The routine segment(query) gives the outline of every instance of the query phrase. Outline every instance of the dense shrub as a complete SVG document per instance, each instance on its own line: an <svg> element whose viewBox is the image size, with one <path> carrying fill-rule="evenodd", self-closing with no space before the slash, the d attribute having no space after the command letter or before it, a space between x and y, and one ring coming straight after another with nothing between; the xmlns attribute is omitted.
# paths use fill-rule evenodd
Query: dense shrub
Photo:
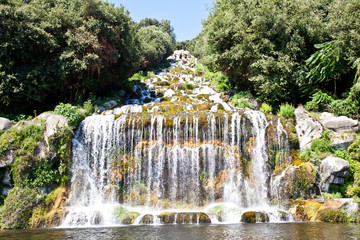
<svg viewBox="0 0 360 240"><path fill-rule="evenodd" d="M268 113L272 113L272 107L266 103L265 102L263 103L262 104L260 108L260 112L261 111Z"/></svg>
<svg viewBox="0 0 360 240"><path fill-rule="evenodd" d="M311 111L318 111L316 112L324 111L328 110L329 106L334 100L332 97L325 93L321 91L318 91L312 95L312 100L306 103L305 108L306 110Z"/></svg>
<svg viewBox="0 0 360 240"><path fill-rule="evenodd" d="M125 79L130 74L139 66L140 49L136 38L134 25L124 7L115 8L112 4L99 0L60 0L55 3L51 0L34 0L32 1L12 1L0 4L0 41L3 45L0 54L0 111L8 112L26 111L32 113L33 108L40 110L55 105L54 103L60 100L73 101L83 97L90 91L101 91L121 85L121 79Z"/></svg>
<svg viewBox="0 0 360 240"><path fill-rule="evenodd" d="M279 111L276 113L281 117L282 117L286 119L293 118L294 116L294 111L295 109L293 105L287 103L285 104L281 104Z"/></svg>
<svg viewBox="0 0 360 240"><path fill-rule="evenodd" d="M78 127L77 126L84 117L80 111L76 106L72 106L71 104L67 104L61 103L55 107L54 112L57 114L64 115L66 118L69 125L70 126L74 128Z"/></svg>

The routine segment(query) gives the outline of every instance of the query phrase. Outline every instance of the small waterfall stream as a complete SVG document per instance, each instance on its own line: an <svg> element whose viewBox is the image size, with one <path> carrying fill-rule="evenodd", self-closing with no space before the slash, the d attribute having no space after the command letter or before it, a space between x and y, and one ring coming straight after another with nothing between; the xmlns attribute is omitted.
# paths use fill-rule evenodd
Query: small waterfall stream
<svg viewBox="0 0 360 240"><path fill-rule="evenodd" d="M231 111L211 110L215 104L229 106L226 102L197 100L202 96L194 94L195 90L190 93L183 90L176 91L176 95L169 97L167 102L155 100L143 105L126 105L103 114L87 117L80 125L73 140L73 155L71 171L72 175L70 196L68 200L68 213L61 227L68 227L102 225L117 225L123 223L119 218L119 208L137 214L132 224L189 223L220 222L240 222L245 212L254 211L259 221L274 221L289 220L290 216L271 204L271 192L272 172L267 151L269 140L276 146L276 151L281 152L283 157L279 164L285 164L290 159L287 135L280 121L269 119L263 112L231 107ZM190 78L172 73L162 72L161 78L170 81L176 77L178 81ZM198 81L199 92L205 92L207 83L196 76L192 81ZM269 138L269 125L276 129ZM205 104L209 105L208 109L201 110ZM215 96L217 92L208 94Z"/></svg>

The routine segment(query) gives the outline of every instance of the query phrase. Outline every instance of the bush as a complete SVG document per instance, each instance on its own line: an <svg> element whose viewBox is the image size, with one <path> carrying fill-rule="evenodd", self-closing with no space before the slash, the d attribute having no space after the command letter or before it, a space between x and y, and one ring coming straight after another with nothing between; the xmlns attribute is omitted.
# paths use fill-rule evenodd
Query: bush
<svg viewBox="0 0 360 240"><path fill-rule="evenodd" d="M88 100L85 102L84 101L83 108L85 112L85 115L92 115L90 114L94 113L95 109L90 99Z"/></svg>
<svg viewBox="0 0 360 240"><path fill-rule="evenodd" d="M34 187L44 187L49 186L54 182L58 182L59 180L59 172L57 169L53 169L51 163L46 160L43 162L39 163L34 172L33 173L33 178L34 178L30 184Z"/></svg>
<svg viewBox="0 0 360 240"><path fill-rule="evenodd" d="M226 83L222 82L218 85L217 86L217 90L220 91L224 92L230 90L230 88Z"/></svg>
<svg viewBox="0 0 360 240"><path fill-rule="evenodd" d="M240 108L250 108L250 104L247 99L243 98L239 98L241 99L235 99L231 101L234 103L235 107L236 106Z"/></svg>
<svg viewBox="0 0 360 240"><path fill-rule="evenodd" d="M261 111L268 113L272 113L272 107L266 103L265 102L263 103L262 104L260 108L260 112Z"/></svg>
<svg viewBox="0 0 360 240"><path fill-rule="evenodd" d="M288 119L294 117L294 111L295 109L293 105L287 103L285 104L281 104L280 109L277 114L281 117L286 118L284 119Z"/></svg>
<svg viewBox="0 0 360 240"><path fill-rule="evenodd" d="M319 91L312 95L312 100L306 103L305 108L306 110L311 111L315 111L319 112L328 110L329 106L334 100L332 97L325 93L321 91Z"/></svg>
<svg viewBox="0 0 360 240"><path fill-rule="evenodd" d="M327 153L332 153L332 150L331 143L328 139L322 138L318 138L320 139L315 139L311 144L311 151L318 153L316 154Z"/></svg>
<svg viewBox="0 0 360 240"><path fill-rule="evenodd" d="M72 128L76 128L81 121L82 121L84 117L81 113L78 108L69 104L60 103L60 104L56 106L54 111L56 114L60 114L66 117L68 123Z"/></svg>
<svg viewBox="0 0 360 240"><path fill-rule="evenodd" d="M360 159L360 138L358 138L349 146L348 150L348 154L349 153L351 158L357 161L359 161Z"/></svg>

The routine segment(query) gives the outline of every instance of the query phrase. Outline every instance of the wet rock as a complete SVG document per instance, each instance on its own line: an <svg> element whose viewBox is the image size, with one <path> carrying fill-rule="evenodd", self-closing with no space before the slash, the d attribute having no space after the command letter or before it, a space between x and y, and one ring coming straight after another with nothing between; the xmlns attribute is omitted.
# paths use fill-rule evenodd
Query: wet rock
<svg viewBox="0 0 360 240"><path fill-rule="evenodd" d="M106 110L112 109L116 107L118 105L116 101L112 100L111 101L104 103L103 106Z"/></svg>
<svg viewBox="0 0 360 240"><path fill-rule="evenodd" d="M121 220L121 223L124 224L129 225L134 223L136 219L140 214L136 212L128 212L126 216Z"/></svg>
<svg viewBox="0 0 360 240"><path fill-rule="evenodd" d="M163 97L167 98L165 97L171 97L175 95L176 94L174 90L170 89L165 92Z"/></svg>
<svg viewBox="0 0 360 240"><path fill-rule="evenodd" d="M162 213L159 215L158 216L160 220L161 223L166 224L171 224L175 223L176 216L175 218L176 213L174 212L171 212L167 213Z"/></svg>
<svg viewBox="0 0 360 240"><path fill-rule="evenodd" d="M269 218L267 214L263 212L248 211L250 212L244 212L241 218L241 222L248 223L264 222L268 222L269 220Z"/></svg>
<svg viewBox="0 0 360 240"><path fill-rule="evenodd" d="M321 178L320 184L322 191L327 192L329 188L330 184L335 184L340 185L344 184L344 178L348 175L350 166L349 162L343 159L337 157L331 156L327 157L321 161L320 168L320 180Z"/></svg>
<svg viewBox="0 0 360 240"><path fill-rule="evenodd" d="M249 104L251 109L258 110L260 109L261 105L261 104L258 100L254 99L248 99Z"/></svg>
<svg viewBox="0 0 360 240"><path fill-rule="evenodd" d="M316 221L317 212L321 206L321 203L317 201L308 200L306 201L297 201L294 206L289 209L289 213L293 216L296 221Z"/></svg>
<svg viewBox="0 0 360 240"><path fill-rule="evenodd" d="M312 141L321 137L322 136L323 128L320 123L311 118L308 112L301 106L295 110L295 116L297 124L295 125L297 135L299 140L300 149L302 150L308 147L310 147Z"/></svg>
<svg viewBox="0 0 360 240"><path fill-rule="evenodd" d="M146 214L148 215L146 215L141 219L140 224L142 224L149 225L154 223L154 215Z"/></svg>
<svg viewBox="0 0 360 240"><path fill-rule="evenodd" d="M6 130L10 128L13 124L10 120L6 118L0 117L0 131Z"/></svg>
<svg viewBox="0 0 360 240"><path fill-rule="evenodd" d="M199 221L197 222L204 224L211 223L211 221L210 217L206 214L201 212L198 217Z"/></svg>
<svg viewBox="0 0 360 240"><path fill-rule="evenodd" d="M193 92L193 94L196 94L201 95L199 94L213 95L217 93L214 89L213 89L209 87L205 86L203 87L194 89Z"/></svg>

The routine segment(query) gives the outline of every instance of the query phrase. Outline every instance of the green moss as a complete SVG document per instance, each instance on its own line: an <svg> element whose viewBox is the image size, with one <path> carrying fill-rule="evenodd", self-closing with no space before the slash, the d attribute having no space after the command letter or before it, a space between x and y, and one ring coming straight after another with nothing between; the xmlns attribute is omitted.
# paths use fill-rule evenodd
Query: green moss
<svg viewBox="0 0 360 240"><path fill-rule="evenodd" d="M347 213L341 210L327 209L321 211L320 212L319 210L317 218L322 221L325 222L348 222L349 220Z"/></svg>
<svg viewBox="0 0 360 240"><path fill-rule="evenodd" d="M2 228L25 228L29 226L29 219L31 218L32 212L35 206L39 204L39 202L43 199L43 195L41 195L38 189L30 188L27 187L23 188L18 187L14 187L9 193L7 198L5 200L4 206L0 210L0 220Z"/></svg>
<svg viewBox="0 0 360 240"><path fill-rule="evenodd" d="M130 212L125 208L121 206L115 208L115 214L119 222L121 222L123 224L130 224L134 223L135 220L140 214L136 212Z"/></svg>

